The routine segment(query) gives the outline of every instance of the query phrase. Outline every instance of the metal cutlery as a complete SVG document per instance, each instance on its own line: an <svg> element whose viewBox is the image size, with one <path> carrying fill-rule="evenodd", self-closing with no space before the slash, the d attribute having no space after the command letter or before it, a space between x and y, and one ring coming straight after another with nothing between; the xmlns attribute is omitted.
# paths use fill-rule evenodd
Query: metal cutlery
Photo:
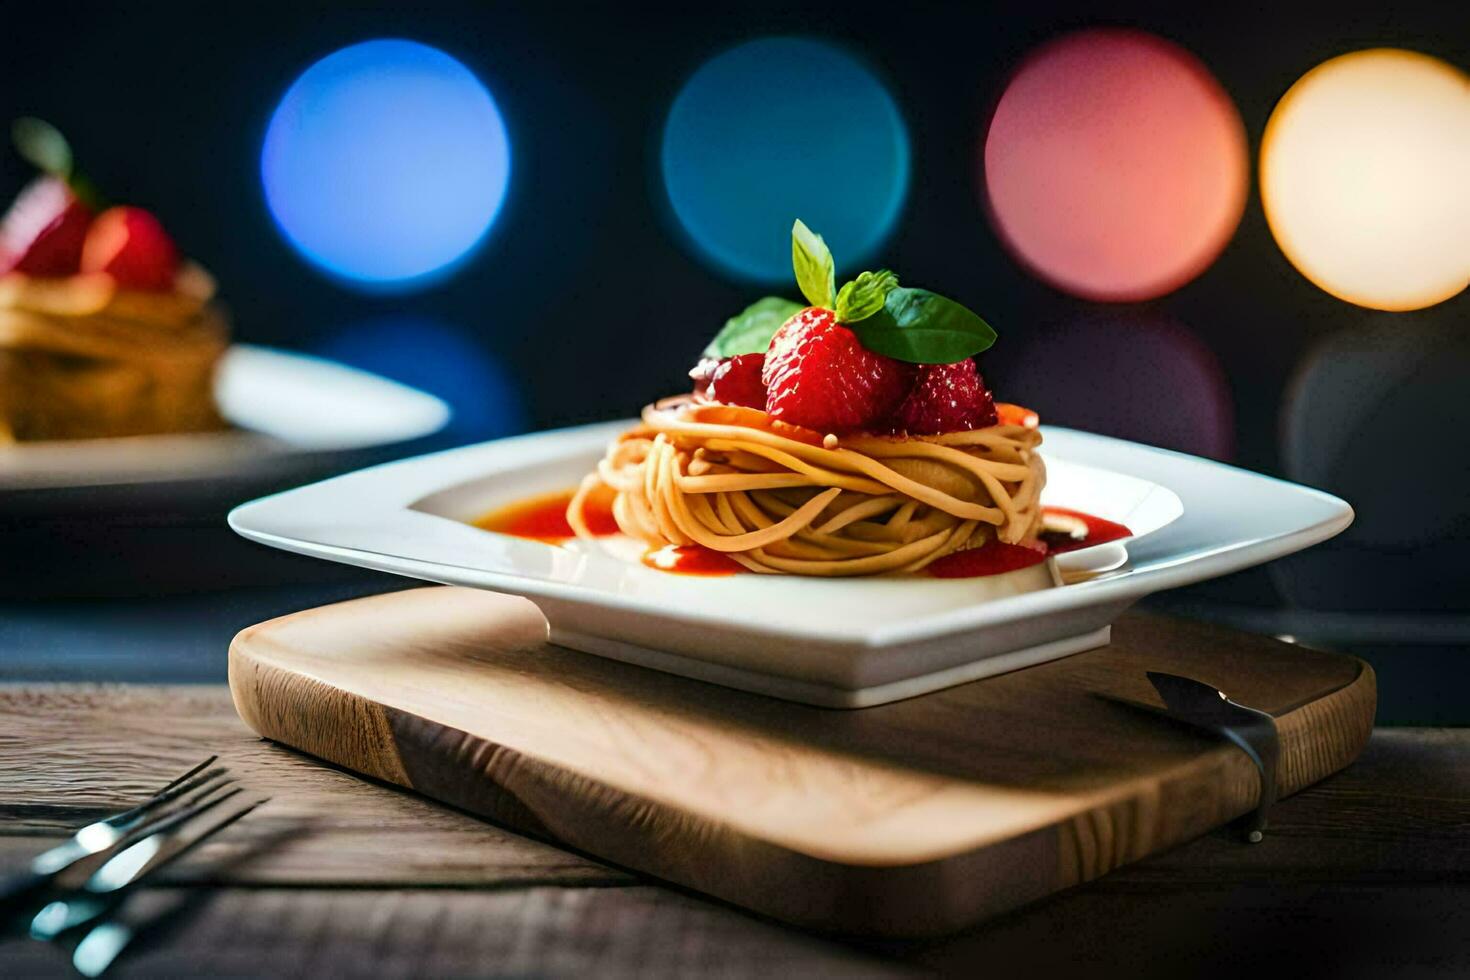
<svg viewBox="0 0 1470 980"><path fill-rule="evenodd" d="M234 781L223 767L204 772L219 757L212 755L162 788L142 803L81 828L67 840L35 857L26 870L0 883L0 923L7 921L15 912L44 891L62 874L85 859L101 853L117 845L130 835L141 832L173 812L169 805L183 796L206 787L218 787Z"/></svg>
<svg viewBox="0 0 1470 980"><path fill-rule="evenodd" d="M242 790L225 767L211 767L219 757L210 756L135 806L82 827L67 840L33 858L26 871L0 884L0 926L9 922L18 911L35 909L49 893L56 896L31 917L28 931L33 939L54 941L77 938L70 951L74 967L83 975L95 976L107 969L139 932L160 918L156 906L149 915L129 900L138 885L266 802L266 798L241 800ZM71 883L90 870L83 882L60 888L59 881Z"/></svg>
<svg viewBox="0 0 1470 980"><path fill-rule="evenodd" d="M1106 699L1148 712L1227 739L1241 749L1256 768L1260 779L1260 788L1256 807L1236 824L1247 842L1256 843L1262 841L1269 811L1278 796L1277 776L1280 754L1280 741L1275 719L1268 713L1232 701L1226 694L1208 684L1188 677L1157 671L1147 671L1146 676L1164 703L1164 708L1126 698L1102 694Z"/></svg>
<svg viewBox="0 0 1470 980"><path fill-rule="evenodd" d="M219 795L209 790L187 808L163 820L150 831L109 858L76 890L46 905L33 918L30 928L31 938L50 941L71 930L96 921L118 905L125 890L178 858L267 801L263 798L227 809L223 816L200 826L193 826L194 821L242 793L238 788Z"/></svg>

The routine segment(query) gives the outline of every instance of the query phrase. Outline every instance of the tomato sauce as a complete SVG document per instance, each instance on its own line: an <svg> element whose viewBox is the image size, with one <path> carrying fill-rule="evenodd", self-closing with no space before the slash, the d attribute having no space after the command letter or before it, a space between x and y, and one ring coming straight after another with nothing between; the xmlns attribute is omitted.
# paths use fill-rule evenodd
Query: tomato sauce
<svg viewBox="0 0 1470 980"><path fill-rule="evenodd" d="M746 572L745 567L726 555L699 545L670 545L650 550L643 555L642 562L646 566L662 571L695 576L721 576Z"/></svg>
<svg viewBox="0 0 1470 980"><path fill-rule="evenodd" d="M488 513L473 523L481 529L551 544L560 544L577 536L565 516L574 492L567 491L542 495L516 502ZM652 548L641 558L644 565L661 571L698 576L721 576L747 571L744 567L725 555L698 545ZM589 529L595 536L609 536L621 533L612 512L613 492L600 490L589 496L584 508L584 516Z"/></svg>
<svg viewBox="0 0 1470 980"><path fill-rule="evenodd" d="M574 494L571 490L537 496L502 507L485 515L474 522L477 527L485 530L548 543L562 543L576 536L567 519L566 512ZM611 509L612 495L608 494L592 494L585 507L585 518L589 529L595 536L617 535L619 529Z"/></svg>
<svg viewBox="0 0 1470 980"><path fill-rule="evenodd" d="M1007 544L994 539L980 547L953 553L937 560L926 568L931 576L941 578L967 578L1001 574L1038 564L1050 555L1059 554L1130 537L1133 533L1124 525L1082 512L1065 508L1045 507L1044 512L1072 517L1084 523L1087 529L1087 537L1080 539L1067 539L1051 536L1048 540L1029 544Z"/></svg>
<svg viewBox="0 0 1470 980"><path fill-rule="evenodd" d="M1009 544L992 539L980 547L955 552L938 559L927 566L928 574L938 578L968 578L994 575L1017 570L1041 563L1047 558L1048 553L1045 544L1029 545Z"/></svg>

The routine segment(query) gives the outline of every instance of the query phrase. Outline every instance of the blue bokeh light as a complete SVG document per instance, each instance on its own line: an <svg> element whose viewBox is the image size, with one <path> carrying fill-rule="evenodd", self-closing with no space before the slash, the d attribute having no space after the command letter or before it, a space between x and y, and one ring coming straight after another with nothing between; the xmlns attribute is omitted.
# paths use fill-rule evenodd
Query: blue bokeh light
<svg viewBox="0 0 1470 980"><path fill-rule="evenodd" d="M510 174L510 146L504 122L488 91L463 64L439 50L410 40L373 40L344 48L311 65L289 88L270 121L261 156L261 176L269 209L284 235L301 254L332 277L358 287L375 290L406 290L424 286L451 273L483 240L504 201Z"/></svg>
<svg viewBox="0 0 1470 980"><path fill-rule="evenodd" d="M778 37L747 42L714 57L698 69L674 99L662 137L661 162L664 184L674 216L698 250L730 275L763 283L791 280L790 228L798 216L826 239L842 269L850 270L872 257L892 229L906 196L910 169L908 133L898 108L888 90L861 62L833 45L803 38Z"/></svg>
<svg viewBox="0 0 1470 980"><path fill-rule="evenodd" d="M524 395L512 372L468 333L439 319L416 315L390 315L359 322L335 332L316 346L317 354L386 377L437 396L449 405L453 415L443 434L454 443L502 437L526 431L529 423Z"/></svg>

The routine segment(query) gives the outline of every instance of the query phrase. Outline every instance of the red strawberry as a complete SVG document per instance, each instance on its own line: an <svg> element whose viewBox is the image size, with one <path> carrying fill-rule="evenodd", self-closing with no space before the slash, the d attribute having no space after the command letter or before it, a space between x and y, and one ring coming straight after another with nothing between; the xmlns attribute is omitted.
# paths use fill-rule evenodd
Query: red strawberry
<svg viewBox="0 0 1470 980"><path fill-rule="evenodd" d="M84 272L108 272L121 286L142 290L166 291L172 289L179 264L178 250L157 219L147 211L134 207L112 207L100 214L88 232L80 266Z"/></svg>
<svg viewBox="0 0 1470 980"><path fill-rule="evenodd" d="M913 381L914 366L864 349L853 332L837 323L833 311L814 307L798 312L775 333L765 357L763 378L768 390L765 410L775 418L822 432L837 432L860 428L887 415L901 402Z"/></svg>
<svg viewBox="0 0 1470 980"><path fill-rule="evenodd" d="M718 402L764 410L767 402L767 390L762 378L765 353L747 353L723 360L711 375L707 392L709 398Z"/></svg>
<svg viewBox="0 0 1470 980"><path fill-rule="evenodd" d="M893 429L915 434L930 435L975 429L997 424L997 414L991 394L986 388L973 360L966 359L955 363L921 366L912 389L894 414Z"/></svg>
<svg viewBox="0 0 1470 980"><path fill-rule="evenodd" d="M84 243L92 217L91 211L77 199L64 181L50 176L36 179L22 191L0 222L0 273L15 270L32 276L51 277L67 276L78 272Z"/></svg>

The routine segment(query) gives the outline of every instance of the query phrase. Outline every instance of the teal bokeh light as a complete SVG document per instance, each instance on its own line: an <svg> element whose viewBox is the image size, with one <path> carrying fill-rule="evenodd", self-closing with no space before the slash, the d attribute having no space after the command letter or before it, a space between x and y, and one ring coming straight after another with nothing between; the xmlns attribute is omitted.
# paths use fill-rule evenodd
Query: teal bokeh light
<svg viewBox="0 0 1470 980"><path fill-rule="evenodd" d="M502 117L488 91L463 64L437 49L411 41L387 39L364 42L337 51L310 66L288 90L270 121L261 156L261 176L269 209L285 237L308 260L330 276L360 289L402 291L426 285L447 275L472 254L490 228L505 198L510 172L510 145Z"/></svg>
<svg viewBox="0 0 1470 980"><path fill-rule="evenodd" d="M791 277L790 228L798 216L824 237L842 268L849 271L871 258L892 230L901 210L909 183L910 155L907 130L895 101L879 79L856 58L833 45L810 39L782 37L751 41L719 54L699 68L675 97L663 133L660 160L664 185L674 217L697 250L731 276L758 282L788 282Z"/></svg>

